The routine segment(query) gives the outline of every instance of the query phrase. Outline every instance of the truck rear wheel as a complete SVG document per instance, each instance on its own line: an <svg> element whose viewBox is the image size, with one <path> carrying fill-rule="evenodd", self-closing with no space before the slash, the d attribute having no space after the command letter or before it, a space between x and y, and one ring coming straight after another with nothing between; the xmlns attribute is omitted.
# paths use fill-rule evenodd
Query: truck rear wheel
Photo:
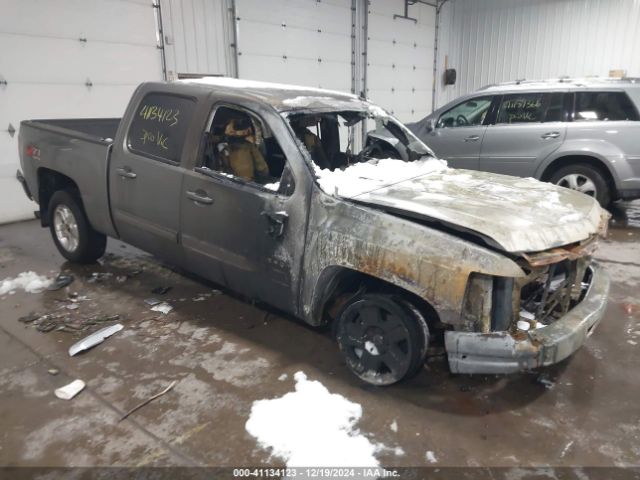
<svg viewBox="0 0 640 480"><path fill-rule="evenodd" d="M54 242L60 253L67 259L75 263L93 263L104 254L106 247L106 236L94 230L89 223L83 208L78 200L69 191L56 191L50 199L48 210L50 229Z"/></svg>
<svg viewBox="0 0 640 480"><path fill-rule="evenodd" d="M605 178L599 169L586 164L572 164L559 169L549 179L550 182L563 187L573 189L590 196L594 197L603 207L607 207L611 201L612 195L611 190Z"/></svg>
<svg viewBox="0 0 640 480"><path fill-rule="evenodd" d="M383 294L362 294L351 299L343 308L336 320L336 338L342 353L345 357L347 365L352 372L367 383L380 386L390 385L415 374L423 366L429 341L429 331L426 320L418 310L409 302L397 295Z"/></svg>

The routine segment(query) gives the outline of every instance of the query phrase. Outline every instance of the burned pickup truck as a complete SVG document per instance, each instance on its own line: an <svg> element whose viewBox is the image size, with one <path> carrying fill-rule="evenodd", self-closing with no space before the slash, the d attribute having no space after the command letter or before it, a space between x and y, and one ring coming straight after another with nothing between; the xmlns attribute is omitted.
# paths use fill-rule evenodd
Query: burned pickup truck
<svg viewBox="0 0 640 480"><path fill-rule="evenodd" d="M261 301L314 325L332 324L340 348L352 373L371 384L388 385L414 374L422 367L430 341L443 340L453 373L509 373L558 363L578 349L602 318L608 294L609 278L590 258L599 236L605 233L608 215L594 199L580 193L534 180L449 168L404 126L380 108L355 96L325 90L216 78L169 83L144 83L136 90L122 119L31 120L21 123L19 146L23 173L17 172L28 196L39 204L39 216L63 256L73 262L93 262L104 253L107 236L121 239L251 299ZM365 132L384 132L383 138Z"/></svg>

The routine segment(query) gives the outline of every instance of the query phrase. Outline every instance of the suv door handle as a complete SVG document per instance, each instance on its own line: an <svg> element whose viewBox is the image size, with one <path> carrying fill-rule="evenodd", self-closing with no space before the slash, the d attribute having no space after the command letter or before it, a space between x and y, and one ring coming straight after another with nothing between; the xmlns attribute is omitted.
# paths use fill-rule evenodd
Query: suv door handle
<svg viewBox="0 0 640 480"><path fill-rule="evenodd" d="M199 190L197 191L186 191L186 197L198 204L208 205L213 204L213 199L208 196L204 191Z"/></svg>
<svg viewBox="0 0 640 480"><path fill-rule="evenodd" d="M284 211L271 212L269 211L264 211L260 213L267 218L269 222L269 226L267 232L271 237L277 238L283 235L286 222L288 219L288 214Z"/></svg>
<svg viewBox="0 0 640 480"><path fill-rule="evenodd" d="M480 140L478 139L481 138L477 135L472 135L465 138L464 139L465 142L474 141Z"/></svg>
<svg viewBox="0 0 640 480"><path fill-rule="evenodd" d="M559 132L549 132L542 135L541 136L542 139L557 138L561 135L560 134Z"/></svg>
<svg viewBox="0 0 640 480"><path fill-rule="evenodd" d="M128 167L123 167L125 168L118 168L116 169L116 173L123 178L134 179L138 176Z"/></svg>

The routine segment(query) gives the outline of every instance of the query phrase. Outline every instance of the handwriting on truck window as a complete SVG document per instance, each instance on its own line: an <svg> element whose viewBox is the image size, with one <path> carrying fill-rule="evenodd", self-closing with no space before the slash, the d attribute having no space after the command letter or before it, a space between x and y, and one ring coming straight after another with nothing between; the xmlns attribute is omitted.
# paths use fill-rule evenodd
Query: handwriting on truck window
<svg viewBox="0 0 640 480"><path fill-rule="evenodd" d="M150 105L144 104L138 114L141 117L145 120L157 121L166 124L171 127L176 126L179 122L180 109L175 109L165 108L155 105Z"/></svg>
<svg viewBox="0 0 640 480"><path fill-rule="evenodd" d="M142 135L140 139L144 145L153 144L165 150L168 150L168 136L159 131L153 132L147 130L143 128L142 131Z"/></svg>

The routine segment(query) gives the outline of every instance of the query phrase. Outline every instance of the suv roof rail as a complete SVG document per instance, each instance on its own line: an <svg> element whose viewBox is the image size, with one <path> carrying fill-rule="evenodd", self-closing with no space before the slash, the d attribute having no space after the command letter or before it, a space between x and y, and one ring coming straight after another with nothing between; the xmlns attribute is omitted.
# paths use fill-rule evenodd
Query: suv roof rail
<svg viewBox="0 0 640 480"><path fill-rule="evenodd" d="M492 88L522 85L543 85L564 84L568 84L576 86L587 86L590 84L623 83L634 84L640 84L640 77L602 77L598 76L588 77L578 77L562 76L557 78L533 80L519 79L512 81L500 82L486 85L478 89L478 91L488 90Z"/></svg>

